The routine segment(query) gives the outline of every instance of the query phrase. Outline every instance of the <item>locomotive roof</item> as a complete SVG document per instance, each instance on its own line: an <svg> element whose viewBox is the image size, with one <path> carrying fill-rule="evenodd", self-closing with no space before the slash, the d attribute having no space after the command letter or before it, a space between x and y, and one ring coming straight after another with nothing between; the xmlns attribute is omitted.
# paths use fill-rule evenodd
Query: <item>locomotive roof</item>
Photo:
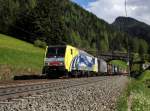
<svg viewBox="0 0 150 111"><path fill-rule="evenodd" d="M47 46L50 47L66 47L66 45L49 45L51 46Z"/></svg>
<svg viewBox="0 0 150 111"><path fill-rule="evenodd" d="M94 56L90 54L83 50L76 47L74 48L76 48L81 52L79 53L83 53L89 56L94 57ZM55 47L66 47L68 45L49 45L48 48ZM73 45L73 47L74 47L74 46Z"/></svg>
<svg viewBox="0 0 150 111"><path fill-rule="evenodd" d="M82 53L92 57L94 57L94 56L90 54L83 50L80 50L80 53Z"/></svg>

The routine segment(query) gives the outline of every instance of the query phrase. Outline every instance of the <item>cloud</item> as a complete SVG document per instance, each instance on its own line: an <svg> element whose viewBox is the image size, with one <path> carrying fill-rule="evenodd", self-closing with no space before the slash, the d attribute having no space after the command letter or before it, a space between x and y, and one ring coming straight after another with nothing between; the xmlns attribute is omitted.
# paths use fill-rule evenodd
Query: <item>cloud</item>
<svg viewBox="0 0 150 111"><path fill-rule="evenodd" d="M87 10L93 13L98 17L103 19L109 22L110 23L112 23L115 19L116 17L121 16L125 16L125 8L124 4L125 0L96 0L92 2L87 2L89 3L85 6L83 7ZM132 17L139 20L147 23L150 24L150 0L127 0L127 12L129 17Z"/></svg>
<svg viewBox="0 0 150 111"><path fill-rule="evenodd" d="M87 10L95 14L100 18L104 19L109 22L110 22L114 21L114 17L115 19L118 15L122 15L124 14L123 7L124 9L123 5L125 4L120 1L122 0L98 0L94 2L90 2L86 8Z"/></svg>

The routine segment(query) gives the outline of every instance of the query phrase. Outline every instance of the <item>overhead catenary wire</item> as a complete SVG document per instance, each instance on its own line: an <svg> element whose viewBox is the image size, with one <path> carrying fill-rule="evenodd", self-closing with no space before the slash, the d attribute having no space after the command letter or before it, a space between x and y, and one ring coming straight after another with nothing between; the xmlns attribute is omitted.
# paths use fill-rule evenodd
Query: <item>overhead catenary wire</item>
<svg viewBox="0 0 150 111"><path fill-rule="evenodd" d="M31 32L30 32L21 27L20 27L16 25L12 25L10 26L18 29L30 35L37 37L38 37L40 36L35 33ZM62 41L59 40L59 42L63 44L68 44L66 42ZM27 17L29 15L23 15L21 16ZM59 39L54 38L57 40ZM30 17L31 17L31 16L30 15Z"/></svg>
<svg viewBox="0 0 150 111"><path fill-rule="evenodd" d="M28 34L32 35L36 37L38 37L40 36L32 32L30 32L20 27L11 25L11 26L20 30ZM58 41L63 44L67 44L67 43L63 41ZM54 38L57 40L59 39Z"/></svg>
<svg viewBox="0 0 150 111"><path fill-rule="evenodd" d="M28 31L20 27L15 25L12 25L10 26L18 29L28 34L33 35L37 37L39 36L34 33Z"/></svg>

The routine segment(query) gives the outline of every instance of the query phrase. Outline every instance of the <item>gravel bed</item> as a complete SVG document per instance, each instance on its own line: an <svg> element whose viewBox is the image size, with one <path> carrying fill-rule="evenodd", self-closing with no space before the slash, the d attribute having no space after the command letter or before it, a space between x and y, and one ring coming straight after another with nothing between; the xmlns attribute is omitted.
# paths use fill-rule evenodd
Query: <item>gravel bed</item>
<svg viewBox="0 0 150 111"><path fill-rule="evenodd" d="M6 102L0 102L0 111L115 111L116 105L116 101L118 97L126 86L128 79L126 76L115 76L111 77L104 77L105 79L101 81L73 87L59 90L51 90L48 92L41 95L37 95L29 97L25 97L18 99L11 100ZM84 80L86 79L81 79L81 81ZM86 78L89 79L91 78Z"/></svg>

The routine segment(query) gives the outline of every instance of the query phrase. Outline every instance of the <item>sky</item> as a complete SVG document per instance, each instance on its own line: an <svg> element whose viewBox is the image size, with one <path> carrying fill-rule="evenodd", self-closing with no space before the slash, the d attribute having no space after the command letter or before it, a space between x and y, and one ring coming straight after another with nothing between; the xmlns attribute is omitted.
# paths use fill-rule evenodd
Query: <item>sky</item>
<svg viewBox="0 0 150 111"><path fill-rule="evenodd" d="M74 2L78 4L84 8L85 9L91 12L97 16L98 17L102 19L103 19L109 23L111 23L119 16L125 16L125 0L71 0ZM126 0L127 2L127 16L130 17L134 18L138 20L146 23L150 25L150 0Z"/></svg>

